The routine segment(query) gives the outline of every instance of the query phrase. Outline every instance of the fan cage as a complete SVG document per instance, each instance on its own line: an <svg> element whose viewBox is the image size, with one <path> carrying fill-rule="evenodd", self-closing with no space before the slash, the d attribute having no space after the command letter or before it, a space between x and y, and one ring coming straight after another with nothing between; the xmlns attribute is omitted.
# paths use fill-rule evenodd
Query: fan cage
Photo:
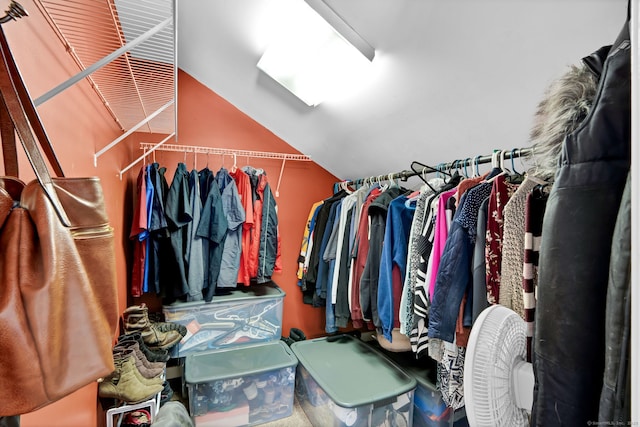
<svg viewBox="0 0 640 427"><path fill-rule="evenodd" d="M465 402L467 407L472 406L471 410L478 426L494 427L499 426L529 426L529 420L527 411L518 407L515 403L514 374L513 368L517 361L525 359L526 353L525 323L516 313L502 306L495 306L490 308L485 318L477 331L477 340L473 348L473 357L468 356L466 361L470 366L465 365L465 382L470 381L465 387Z"/></svg>

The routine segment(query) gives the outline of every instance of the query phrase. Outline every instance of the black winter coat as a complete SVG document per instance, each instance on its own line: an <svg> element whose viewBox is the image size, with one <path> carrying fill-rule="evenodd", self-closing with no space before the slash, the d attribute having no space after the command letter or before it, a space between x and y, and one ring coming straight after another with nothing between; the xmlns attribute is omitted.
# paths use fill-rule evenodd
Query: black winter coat
<svg viewBox="0 0 640 427"><path fill-rule="evenodd" d="M626 23L624 29L608 52L592 109L581 125L566 137L562 149L561 163L548 202L544 219L540 253L534 345L534 370L536 377L532 418L532 425L544 427L585 425L598 419L598 410L603 378L605 346L605 311L612 237L621 198L630 164L630 132L631 128L630 87L630 44L628 27Z"/></svg>

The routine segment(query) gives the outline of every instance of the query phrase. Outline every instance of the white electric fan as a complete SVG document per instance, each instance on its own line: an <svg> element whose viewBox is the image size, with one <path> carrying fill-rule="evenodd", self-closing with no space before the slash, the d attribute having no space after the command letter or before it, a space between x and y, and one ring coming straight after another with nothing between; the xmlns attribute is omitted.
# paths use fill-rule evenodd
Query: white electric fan
<svg viewBox="0 0 640 427"><path fill-rule="evenodd" d="M534 377L532 364L526 362L526 324L517 313L501 305L493 305L484 310L479 316L473 326L468 343L464 369L464 387L465 409L470 427L528 426L533 400Z"/></svg>

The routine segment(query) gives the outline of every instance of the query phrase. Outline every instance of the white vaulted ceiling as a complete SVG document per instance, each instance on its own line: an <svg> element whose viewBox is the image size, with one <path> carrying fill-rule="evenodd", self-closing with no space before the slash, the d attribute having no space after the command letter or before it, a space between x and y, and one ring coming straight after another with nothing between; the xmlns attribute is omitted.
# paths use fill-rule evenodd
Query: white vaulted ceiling
<svg viewBox="0 0 640 427"><path fill-rule="evenodd" d="M566 71L567 67L604 45L612 43L625 22L627 1L620 0L325 0L377 50L371 75L363 78L362 86L338 99L328 100L314 108L308 107L258 70L256 65L274 32L291 15L287 12L295 0L176 0L178 11L178 66L288 143L343 180L407 170L413 160L432 164L488 154L493 150L527 146L534 111L549 83Z"/></svg>

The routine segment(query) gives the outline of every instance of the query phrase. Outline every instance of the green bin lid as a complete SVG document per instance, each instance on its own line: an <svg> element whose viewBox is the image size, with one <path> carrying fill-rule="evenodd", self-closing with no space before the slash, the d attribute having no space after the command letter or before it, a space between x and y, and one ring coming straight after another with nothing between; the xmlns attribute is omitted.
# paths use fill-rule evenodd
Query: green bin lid
<svg viewBox="0 0 640 427"><path fill-rule="evenodd" d="M273 342L235 348L228 348L202 353L187 355L185 362L185 382L191 384L196 384L263 373L284 368L297 366L297 360L287 345L280 340Z"/></svg>
<svg viewBox="0 0 640 427"><path fill-rule="evenodd" d="M210 304L204 301L184 302L178 301L163 307L171 310L178 309L191 309L203 307L208 308L211 304L233 302L244 302L251 303L260 301L262 299L271 299L284 298L285 293L281 288L276 285L270 285L263 284L259 285L253 285L249 287L241 287L231 290L228 294L222 295L215 295Z"/></svg>
<svg viewBox="0 0 640 427"><path fill-rule="evenodd" d="M419 386L432 390L435 390L435 384L430 378L436 369L436 363L433 359L429 358L416 359L414 352L393 352L383 349L376 340L366 343L393 361L404 371L409 375L415 378Z"/></svg>
<svg viewBox="0 0 640 427"><path fill-rule="evenodd" d="M415 389L417 384L415 378L407 374L396 364L362 341L349 335L342 335L331 339L323 338L296 342L292 344L291 348L300 362L318 384L333 401L340 406L348 408L374 403L383 400L389 399Z"/></svg>

